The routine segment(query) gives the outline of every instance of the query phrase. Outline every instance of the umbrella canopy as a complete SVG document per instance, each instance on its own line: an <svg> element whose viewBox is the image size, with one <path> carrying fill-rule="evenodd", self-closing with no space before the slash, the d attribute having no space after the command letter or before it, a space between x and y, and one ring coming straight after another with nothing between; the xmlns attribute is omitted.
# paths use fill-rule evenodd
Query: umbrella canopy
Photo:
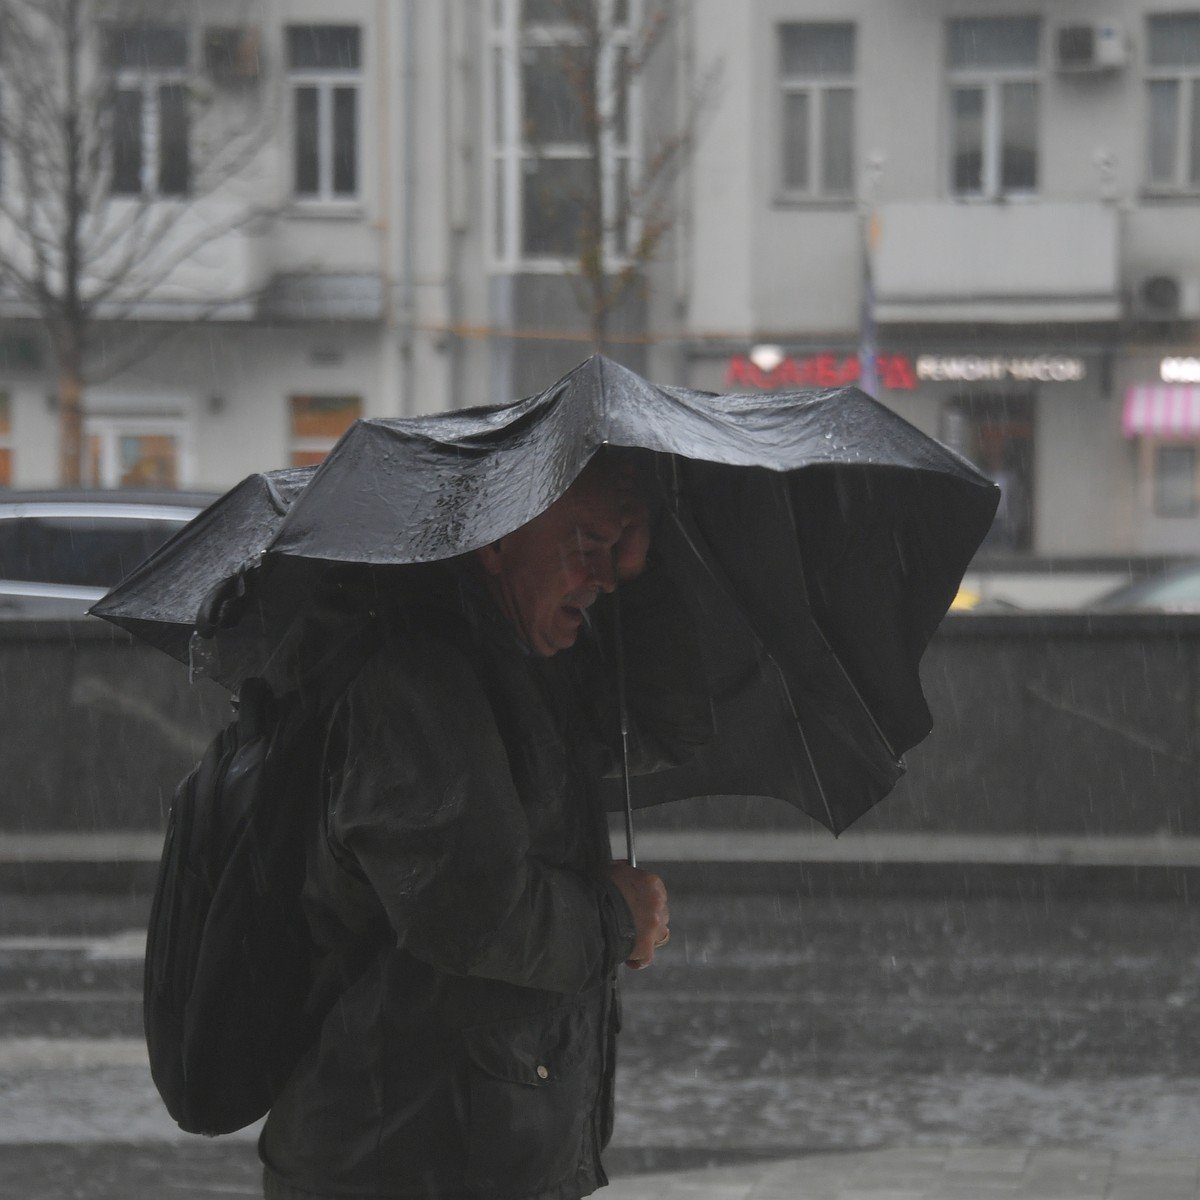
<svg viewBox="0 0 1200 1200"><path fill-rule="evenodd" d="M639 805L696 795L759 794L786 799L838 832L888 792L903 771L902 754L927 734L932 724L920 685L919 662L994 514L999 491L968 463L856 389L722 396L654 384L598 355L539 395L509 405L406 420L366 420L355 423L318 469L253 476L199 517L91 610L185 660L200 608L215 586L254 580L254 603L222 644L218 677L231 685L261 664L263 638L294 612L307 578L338 563L385 568L444 560L478 549L527 523L559 498L602 444L651 451L664 494L655 550L678 584L700 636L717 726L716 740L691 764L638 781Z"/></svg>

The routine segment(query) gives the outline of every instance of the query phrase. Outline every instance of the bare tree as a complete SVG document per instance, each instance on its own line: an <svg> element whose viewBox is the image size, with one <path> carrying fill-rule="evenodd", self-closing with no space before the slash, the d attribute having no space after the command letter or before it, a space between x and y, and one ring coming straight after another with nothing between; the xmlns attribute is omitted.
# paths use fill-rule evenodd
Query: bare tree
<svg viewBox="0 0 1200 1200"><path fill-rule="evenodd" d="M558 68L586 149L579 186L557 199L576 217L578 294L596 350L607 348L610 318L621 303L642 283L646 271L678 217L674 203L675 184L694 151L704 119L718 92L720 68L717 63L670 92L669 112L645 121L635 98L645 93L659 65L668 73L685 70L678 52L670 64L660 63L665 47L685 39L689 0L557 0L540 0L543 19L561 31L557 56ZM539 140L527 114L525 138L537 153Z"/></svg>
<svg viewBox="0 0 1200 1200"><path fill-rule="evenodd" d="M57 374L61 481L71 486L81 481L83 395L88 383L117 373L145 354L179 323L221 315L250 297L240 283L233 238L278 204L270 198L261 152L271 132L272 109L258 56L258 28L244 20L251 3L225 5L228 24L199 26L196 4L160 0L0 0L0 301L8 312L36 318L46 331Z"/></svg>

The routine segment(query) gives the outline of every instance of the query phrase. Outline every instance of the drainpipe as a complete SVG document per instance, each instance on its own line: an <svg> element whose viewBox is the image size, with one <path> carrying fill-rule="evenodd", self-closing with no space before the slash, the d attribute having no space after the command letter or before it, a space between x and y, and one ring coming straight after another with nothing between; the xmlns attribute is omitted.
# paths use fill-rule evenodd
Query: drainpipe
<svg viewBox="0 0 1200 1200"><path fill-rule="evenodd" d="M399 330L402 384L402 404L405 415L415 415L415 375L414 352L415 295L414 282L416 222L415 203L416 120L415 35L415 0L400 0L402 70L401 74L402 168L401 190L402 224Z"/></svg>

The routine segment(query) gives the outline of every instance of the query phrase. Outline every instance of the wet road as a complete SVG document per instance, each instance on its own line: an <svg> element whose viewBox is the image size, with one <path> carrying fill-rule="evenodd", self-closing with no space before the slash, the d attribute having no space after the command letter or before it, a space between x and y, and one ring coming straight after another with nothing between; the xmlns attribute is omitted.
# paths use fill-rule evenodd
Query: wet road
<svg viewBox="0 0 1200 1200"><path fill-rule="evenodd" d="M1200 905L1116 901L916 901L674 895L672 943L651 971L627 975L618 1127L609 1159L616 1172L882 1146L1062 1146L1193 1153L1200 1133ZM76 1196L94 1200L160 1195L165 1173L175 1198L255 1194L257 1174L250 1133L211 1144L178 1134L159 1106L144 1064L139 1021L141 904L115 900L29 901L5 897L0 932L0 1197Z"/></svg>

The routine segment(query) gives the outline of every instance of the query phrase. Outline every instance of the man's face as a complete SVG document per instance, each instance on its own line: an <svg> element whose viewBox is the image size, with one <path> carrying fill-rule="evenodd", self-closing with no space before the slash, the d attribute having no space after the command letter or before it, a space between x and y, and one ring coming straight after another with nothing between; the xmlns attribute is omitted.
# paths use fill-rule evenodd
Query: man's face
<svg viewBox="0 0 1200 1200"><path fill-rule="evenodd" d="M600 477L585 474L555 504L526 525L478 552L496 602L535 654L548 657L574 644L584 620L583 614L601 592L613 592L618 581L614 566L614 551L632 520L627 502Z"/></svg>

